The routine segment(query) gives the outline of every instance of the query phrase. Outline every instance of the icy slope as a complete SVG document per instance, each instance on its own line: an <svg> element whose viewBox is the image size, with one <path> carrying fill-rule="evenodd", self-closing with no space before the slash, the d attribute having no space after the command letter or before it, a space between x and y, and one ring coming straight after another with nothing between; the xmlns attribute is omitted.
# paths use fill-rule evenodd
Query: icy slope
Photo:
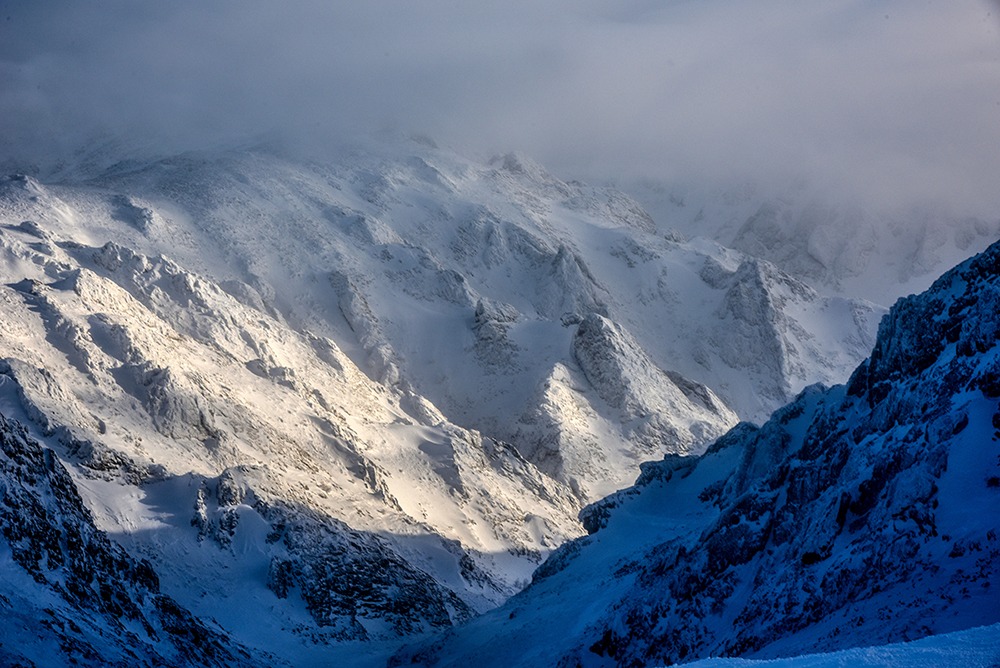
<svg viewBox="0 0 1000 668"><path fill-rule="evenodd" d="M940 278L926 293L899 301L882 323L875 349L844 387L811 387L762 426L739 425L698 458L671 457L644 466L637 485L588 508L582 516L592 535L562 547L536 572L531 586L500 608L436 642L396 657L404 664L412 657L439 665L461 665L473 655L481 665L658 665L710 656L774 657L901 641L998 622L1000 618L1000 528L995 510L1000 506L1000 242ZM517 648L502 639L519 637Z"/></svg>

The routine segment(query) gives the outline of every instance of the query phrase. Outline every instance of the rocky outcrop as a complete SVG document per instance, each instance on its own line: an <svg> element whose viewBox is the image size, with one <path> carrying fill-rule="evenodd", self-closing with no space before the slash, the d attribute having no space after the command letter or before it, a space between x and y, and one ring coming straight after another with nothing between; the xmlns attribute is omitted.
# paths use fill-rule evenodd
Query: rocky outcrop
<svg viewBox="0 0 1000 668"><path fill-rule="evenodd" d="M0 587L0 607L6 608L7 630L0 632L0 661L7 665L65 665L198 666L267 665L228 638L220 629L199 619L160 591L159 578L148 561L134 559L97 529L73 481L53 452L30 438L24 428L0 415L0 547L10 560ZM31 626L17 630L17 624Z"/></svg>

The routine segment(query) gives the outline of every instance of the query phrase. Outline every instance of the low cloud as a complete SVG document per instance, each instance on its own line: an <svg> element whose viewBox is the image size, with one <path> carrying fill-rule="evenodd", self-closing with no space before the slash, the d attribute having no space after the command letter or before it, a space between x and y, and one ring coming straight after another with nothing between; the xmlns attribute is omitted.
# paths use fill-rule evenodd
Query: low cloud
<svg viewBox="0 0 1000 668"><path fill-rule="evenodd" d="M464 152L526 151L559 174L599 180L646 176L663 180L725 184L752 180L777 189L803 177L850 197L891 205L932 202L982 216L1000 210L1000 188L1000 7L983 0L831 0L827 2L707 0L557 0L541 3L513 0L495 8L449 0L378 0L362 3L233 1L148 3L9 0L0 11L0 147L9 163L40 164L71 159L99 139L140 151L167 152L234 143L265 135L316 145L386 128L425 133Z"/></svg>

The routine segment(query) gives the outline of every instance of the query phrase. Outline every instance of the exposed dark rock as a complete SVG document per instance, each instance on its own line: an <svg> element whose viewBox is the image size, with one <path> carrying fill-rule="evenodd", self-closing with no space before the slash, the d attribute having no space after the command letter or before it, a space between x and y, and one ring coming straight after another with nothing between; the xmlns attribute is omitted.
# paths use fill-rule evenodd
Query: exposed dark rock
<svg viewBox="0 0 1000 668"><path fill-rule="evenodd" d="M0 415L0 530L14 563L32 578L36 586L34 595L61 601L58 608L18 610L19 615L37 617L36 632L57 642L62 656L47 657L46 661L79 665L182 666L260 665L247 651L233 642L222 632L207 625L160 592L159 579L148 562L134 559L97 529L70 475L52 452L31 439L22 427ZM5 653L11 648L3 648L0 654L7 665L32 665L32 659Z"/></svg>

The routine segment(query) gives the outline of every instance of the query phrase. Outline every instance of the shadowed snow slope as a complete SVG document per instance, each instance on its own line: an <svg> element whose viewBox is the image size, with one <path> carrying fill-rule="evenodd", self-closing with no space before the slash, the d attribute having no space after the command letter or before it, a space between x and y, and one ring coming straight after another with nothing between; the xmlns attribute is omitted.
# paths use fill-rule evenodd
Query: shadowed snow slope
<svg viewBox="0 0 1000 668"><path fill-rule="evenodd" d="M889 645L858 648L822 654L810 654L799 657L768 660L755 660L724 658L707 659L687 664L690 668L842 668L847 665L856 668L940 668L944 666L953 666L967 668L990 668L1000 663L1000 625L995 624L926 638L917 641L894 643Z"/></svg>
<svg viewBox="0 0 1000 668"><path fill-rule="evenodd" d="M1000 522L995 511L1000 505L1000 242L941 277L926 293L900 300L882 322L873 352L844 386L809 388L760 427L741 423L698 458L671 457L646 465L636 485L587 508L581 515L591 535L561 547L535 574L532 585L501 607L442 638L397 656L398 661L462 666L474 656L482 666L552 665L627 666L666 664L711 656L778 657L900 641L996 623L1000 620Z"/></svg>
<svg viewBox="0 0 1000 668"><path fill-rule="evenodd" d="M0 415L0 489L4 495L0 510L0 561L3 565L3 577L0 581L0 606L5 620L0 631L0 663L7 666L58 665L198 666L269 665L253 659L248 651L231 640L215 625L207 625L161 592L157 576L148 562L135 560L97 528L67 472L51 452L29 437L23 428Z"/></svg>

